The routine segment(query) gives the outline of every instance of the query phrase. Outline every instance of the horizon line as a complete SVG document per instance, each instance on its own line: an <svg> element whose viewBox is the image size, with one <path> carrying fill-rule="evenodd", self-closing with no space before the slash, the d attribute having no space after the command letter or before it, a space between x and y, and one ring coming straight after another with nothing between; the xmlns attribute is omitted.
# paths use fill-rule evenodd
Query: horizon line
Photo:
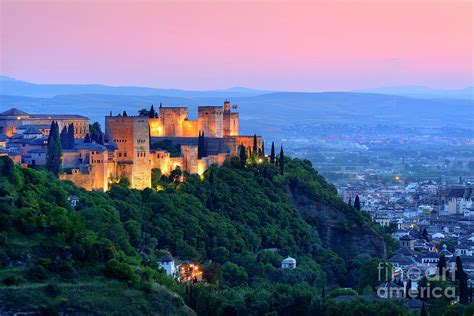
<svg viewBox="0 0 474 316"><path fill-rule="evenodd" d="M241 89L252 90L256 92L276 93L283 92L319 93L324 92L364 92L371 93L371 90L389 89L398 88L421 88L433 90L443 90L447 92L451 92L473 88L474 88L474 81L470 85L454 88L440 88L419 84L404 84L384 86L369 87L365 88L347 89L313 90L292 90L294 89L284 90L264 89L246 86L247 85L237 85L225 88L197 89L176 88L166 87L156 87L144 85L116 85L103 83L91 82L74 83L68 82L36 82L19 79L11 76L0 74L0 83L4 81L3 79L8 79L11 81L25 82L26 83L40 85L95 85L116 88L139 88L165 90L173 90L193 92L217 92L221 91L224 92L228 90Z"/></svg>

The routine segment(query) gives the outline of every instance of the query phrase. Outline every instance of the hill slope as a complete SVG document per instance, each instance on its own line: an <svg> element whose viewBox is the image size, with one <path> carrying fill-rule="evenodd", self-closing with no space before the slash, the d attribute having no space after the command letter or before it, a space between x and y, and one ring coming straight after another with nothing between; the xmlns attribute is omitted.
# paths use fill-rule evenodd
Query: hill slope
<svg viewBox="0 0 474 316"><path fill-rule="evenodd" d="M266 163L250 165L242 170L234 160L222 167L208 170L203 179L190 175L184 183L175 183L173 177L153 178L158 190L148 189L139 192L117 184L107 193L84 191L67 182L61 182L46 172L20 168L5 157L0 157L0 260L0 309L14 311L44 310L119 313L122 308L160 314L184 314L192 312L174 292L179 294L187 305L199 314L227 314L237 311L245 314L258 308L262 313L272 311L286 313L303 309L314 312L322 306L316 303L322 287L349 286L359 288L376 285L377 280L369 282L359 274L359 268L372 263L370 257L383 257L386 253L385 243L378 229L361 213L343 203L335 194L335 189L316 173L309 162L287 159L285 176L279 175L275 166ZM204 276L211 286L189 288L165 276L157 264L160 256L169 252L176 258L203 262ZM298 269L285 271L279 269L281 260L288 255L298 258ZM79 204L74 208L68 203L68 196L78 196ZM309 303L303 306L297 302L300 295L308 295ZM127 296L135 297L125 308L119 303Z"/></svg>

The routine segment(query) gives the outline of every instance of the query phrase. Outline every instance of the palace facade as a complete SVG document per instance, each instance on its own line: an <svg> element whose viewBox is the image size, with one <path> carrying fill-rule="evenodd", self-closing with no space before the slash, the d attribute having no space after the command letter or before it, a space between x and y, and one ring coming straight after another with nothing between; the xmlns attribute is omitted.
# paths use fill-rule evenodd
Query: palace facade
<svg viewBox="0 0 474 316"><path fill-rule="evenodd" d="M249 149L253 147L254 136L239 136L239 114L231 110L230 102L226 101L223 106L198 106L198 119L192 121L188 117L188 107L159 107L157 117L113 115L105 116L105 135L103 144L85 141L89 126L88 118L77 115L38 115L28 114L17 109L12 109L0 114L0 127L2 127L0 135L0 155L9 155L16 162L26 166L41 166L46 164L47 138L51 121L57 121L61 129L64 125L74 124L76 131L74 149L63 149L62 164L64 173L60 175L61 179L71 181L88 190L108 190L110 185L122 178L127 178L132 188L143 189L151 186L151 177L152 169L159 168L162 174L167 175L176 168L191 174L201 174L212 165L221 165L232 156L237 156L241 145ZM204 134L205 153L199 157L198 146L200 134ZM262 137L257 137L257 145L260 150L263 145Z"/></svg>

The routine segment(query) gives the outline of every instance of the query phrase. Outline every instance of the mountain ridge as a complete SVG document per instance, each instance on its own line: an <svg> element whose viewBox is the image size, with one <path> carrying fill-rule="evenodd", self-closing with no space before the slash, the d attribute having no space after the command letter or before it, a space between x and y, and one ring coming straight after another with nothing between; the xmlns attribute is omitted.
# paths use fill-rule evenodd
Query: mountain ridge
<svg viewBox="0 0 474 316"><path fill-rule="evenodd" d="M73 84L49 83L34 83L6 76L0 76L0 94L9 95L15 95L35 97L53 97L57 95L92 93L103 94L126 95L149 96L154 95L190 97L207 97L211 96L226 97L235 97L254 96L275 93L319 93L332 92L343 93L345 92L368 93L429 98L441 98L474 99L474 86L470 86L457 89L441 89L422 86L393 86L369 88L343 91L334 90L322 91L278 91L238 86L222 89L198 90L190 90L175 88L159 88L133 85L129 86L119 85L117 86L91 83Z"/></svg>

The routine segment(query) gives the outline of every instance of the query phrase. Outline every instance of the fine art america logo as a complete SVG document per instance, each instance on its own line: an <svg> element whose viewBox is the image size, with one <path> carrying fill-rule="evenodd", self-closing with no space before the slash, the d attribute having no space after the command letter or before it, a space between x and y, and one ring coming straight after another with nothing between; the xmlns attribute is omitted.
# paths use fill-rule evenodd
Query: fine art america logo
<svg viewBox="0 0 474 316"><path fill-rule="evenodd" d="M392 280L398 280L398 284L391 282L377 288L377 295L382 298L401 298L405 297L415 299L443 298L452 299L456 299L456 287L453 285L456 280L456 267L454 266L448 276L447 269L434 267L423 271L417 267L411 267L405 270L401 269L394 270L388 262L380 262L377 267L378 271L378 282L386 282Z"/></svg>

